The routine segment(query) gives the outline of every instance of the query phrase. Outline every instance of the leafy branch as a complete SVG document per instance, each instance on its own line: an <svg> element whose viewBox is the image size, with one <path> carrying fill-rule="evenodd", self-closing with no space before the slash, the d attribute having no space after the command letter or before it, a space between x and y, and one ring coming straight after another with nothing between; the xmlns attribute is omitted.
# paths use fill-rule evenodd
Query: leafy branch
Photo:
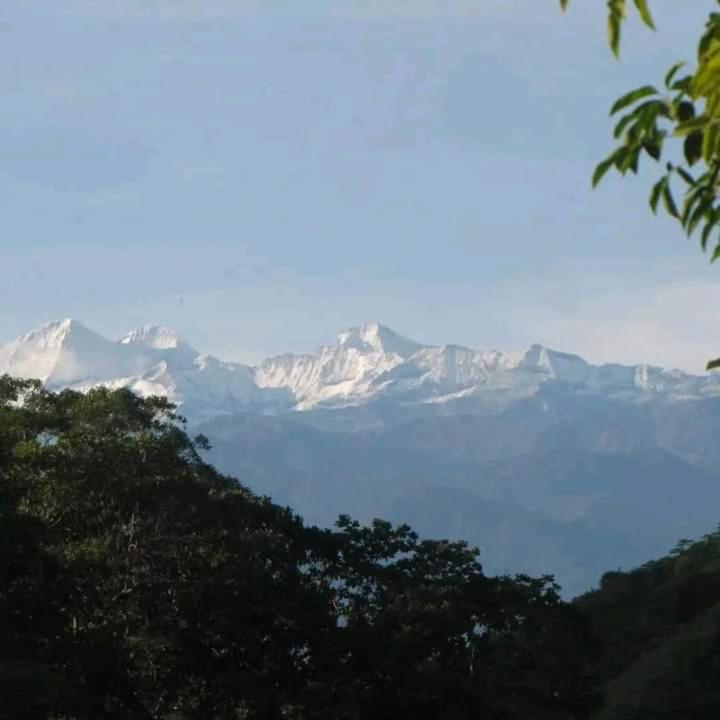
<svg viewBox="0 0 720 720"><path fill-rule="evenodd" d="M712 263L720 258L720 13L710 13L697 47L696 67L693 71L679 75L687 63L679 62L671 66L665 74L662 93L652 84L632 90L618 99L610 110L610 117L620 115L612 133L618 145L596 168L591 179L594 188L612 168L623 176L630 172L637 174L643 154L660 164L670 145L679 147L682 160L678 163L665 161L663 173L650 190L649 203L653 213L657 213L659 207L679 222L689 238L698 230L702 251L709 252ZM627 15L627 0L608 0L608 43L613 54L619 57L622 25ZM655 26L647 0L632 0L636 10L644 25L654 30ZM707 369L720 367L719 358L708 363ZM560 0L561 9L566 11L570 0Z"/></svg>

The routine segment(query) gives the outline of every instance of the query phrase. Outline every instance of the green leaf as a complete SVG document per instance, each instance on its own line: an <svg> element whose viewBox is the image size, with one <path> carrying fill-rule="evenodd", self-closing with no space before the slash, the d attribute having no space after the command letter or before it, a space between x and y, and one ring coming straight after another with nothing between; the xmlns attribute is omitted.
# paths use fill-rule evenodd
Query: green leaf
<svg viewBox="0 0 720 720"><path fill-rule="evenodd" d="M633 110L626 115L622 117L615 127L613 133L615 138L619 139L623 132L634 122L627 135L631 136L635 139L639 138L641 134L647 134L652 127L654 135L658 133L657 122L658 116L666 117L670 117L670 110L668 104L661 100L652 99L636 106Z"/></svg>
<svg viewBox="0 0 720 720"><path fill-rule="evenodd" d="M691 94L693 75L687 75L682 78L673 82L670 88L671 90L679 92L685 95Z"/></svg>
<svg viewBox="0 0 720 720"><path fill-rule="evenodd" d="M657 206L660 198L665 186L668 182L668 178L664 175L653 187L650 196L649 202L653 213L657 214Z"/></svg>
<svg viewBox="0 0 720 720"><path fill-rule="evenodd" d="M685 195L680 219L684 229L686 229L690 217L698 203L702 204L703 196L703 189L695 187L688 191Z"/></svg>
<svg viewBox="0 0 720 720"><path fill-rule="evenodd" d="M715 249L711 258L710 262L713 263L720 258L720 243Z"/></svg>
<svg viewBox="0 0 720 720"><path fill-rule="evenodd" d="M716 359L708 362L706 368L709 371L720 367L720 359Z"/></svg>
<svg viewBox="0 0 720 720"><path fill-rule="evenodd" d="M615 102L610 111L610 117L626 107L646 97L659 94L658 90L654 86L647 85L632 91L622 96Z"/></svg>
<svg viewBox="0 0 720 720"><path fill-rule="evenodd" d="M682 123L692 120L695 116L695 108L693 103L688 101L683 101L678 104L675 109L677 120Z"/></svg>
<svg viewBox="0 0 720 720"><path fill-rule="evenodd" d="M668 183L666 183L663 188L662 193L662 197L664 206L668 214L677 219L680 219L676 204L673 197Z"/></svg>
<svg viewBox="0 0 720 720"><path fill-rule="evenodd" d="M635 111L639 113L639 117L638 126L641 131L646 131L656 122L659 115L669 118L669 107L663 100L649 100L640 105Z"/></svg>
<svg viewBox="0 0 720 720"><path fill-rule="evenodd" d="M642 145L647 154L655 160L659 161L661 157L662 147L661 145L653 142L647 142Z"/></svg>
<svg viewBox="0 0 720 720"><path fill-rule="evenodd" d="M622 23L625 17L625 0L608 0L608 10L609 8L607 29L608 35L608 42L611 50L616 57L619 56L621 29Z"/></svg>
<svg viewBox="0 0 720 720"><path fill-rule="evenodd" d="M707 212L710 206L706 199L702 199L687 220L685 229L689 237L692 235L697 226L697 225Z"/></svg>
<svg viewBox="0 0 720 720"><path fill-rule="evenodd" d="M595 188L615 162L618 155L618 150L601 162L596 167L592 177L592 187Z"/></svg>
<svg viewBox="0 0 720 720"><path fill-rule="evenodd" d="M693 186L696 184L696 181L690 173L683 168L679 166L675 168L676 171L688 185Z"/></svg>
<svg viewBox="0 0 720 720"><path fill-rule="evenodd" d="M561 9L563 12L567 9L569 1L570 0L560 0L560 5Z"/></svg>
<svg viewBox="0 0 720 720"><path fill-rule="evenodd" d="M700 238L700 245L705 253L707 249L707 245L713 230L715 230L718 226L718 221L720 221L720 208L717 208L707 215L707 219Z"/></svg>
<svg viewBox="0 0 720 720"><path fill-rule="evenodd" d="M650 28L654 30L656 29L649 9L647 0L634 0L635 5L644 23Z"/></svg>
<svg viewBox="0 0 720 720"><path fill-rule="evenodd" d="M716 220L714 213L713 217L708 220L703 229L702 234L700 237L700 246L702 247L703 251L707 250L707 243L710 238L710 234L715 226Z"/></svg>
<svg viewBox="0 0 720 720"><path fill-rule="evenodd" d="M628 170L637 171L637 166L640 152L640 148L636 146L624 146L619 148L615 155L615 166L621 174L625 175Z"/></svg>
<svg viewBox="0 0 720 720"><path fill-rule="evenodd" d="M639 162L640 158L640 148L636 148L633 152L629 157L629 161L627 164L627 168L631 170L636 175L638 171Z"/></svg>
<svg viewBox="0 0 720 720"><path fill-rule="evenodd" d="M702 156L703 138L703 132L694 132L687 136L683 146L685 158L689 166L693 166Z"/></svg>
<svg viewBox="0 0 720 720"><path fill-rule="evenodd" d="M693 77L691 88L691 94L694 99L709 98L717 87L718 71L717 67L712 67L708 65L701 65L697 72Z"/></svg>
<svg viewBox="0 0 720 720"><path fill-rule="evenodd" d="M716 122L707 127L702 136L701 151L702 156L706 164L710 165L717 150L720 137L720 128Z"/></svg>
<svg viewBox="0 0 720 720"><path fill-rule="evenodd" d="M686 63L685 61L680 61L671 66L666 75L664 80L665 86L670 90L672 82L677 73Z"/></svg>
<svg viewBox="0 0 720 720"><path fill-rule="evenodd" d="M706 25L706 29L702 36L698 45L698 59L702 61L704 56L708 51L715 36L715 29L713 26L713 17L716 13L711 13L709 22Z"/></svg>
<svg viewBox="0 0 720 720"><path fill-rule="evenodd" d="M614 129L613 134L616 139L619 139L622 135L624 131L633 121L633 120L637 120L637 115L634 111L624 116L617 124Z"/></svg>

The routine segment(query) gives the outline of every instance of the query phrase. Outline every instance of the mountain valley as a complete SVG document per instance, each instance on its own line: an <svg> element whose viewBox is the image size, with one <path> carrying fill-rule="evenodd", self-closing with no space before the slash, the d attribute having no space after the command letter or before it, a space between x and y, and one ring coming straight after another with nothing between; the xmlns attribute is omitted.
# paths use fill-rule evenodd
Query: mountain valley
<svg viewBox="0 0 720 720"><path fill-rule="evenodd" d="M715 528L720 500L719 446L716 440L720 426L720 375L699 376L654 367L594 366L576 356L537 346L520 353L423 346L375 323L342 332L334 345L322 347L313 355L284 355L251 367L200 354L169 329L146 325L113 343L71 319L48 324L0 347L0 373L39 378L51 389L127 388L141 395L161 395L178 404L192 431L204 433L211 441L210 461L257 492L292 507L310 522L329 527L342 512L364 521L377 517L408 523L425 535L466 539L479 547L488 572L553 572L569 596L595 586L602 572L612 567L631 568L668 551L680 537L697 537Z"/></svg>

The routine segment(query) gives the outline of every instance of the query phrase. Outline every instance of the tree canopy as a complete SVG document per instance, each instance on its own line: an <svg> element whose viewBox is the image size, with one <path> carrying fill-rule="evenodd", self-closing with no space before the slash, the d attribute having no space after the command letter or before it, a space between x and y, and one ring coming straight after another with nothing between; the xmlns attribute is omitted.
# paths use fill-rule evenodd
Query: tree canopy
<svg viewBox="0 0 720 720"><path fill-rule="evenodd" d="M462 543L420 539L410 528L377 521L367 528L344 516L334 531L305 526L299 517L217 472L200 458L207 439L188 437L172 406L162 399L140 399L128 391L48 392L39 383L0 377L0 712L0 718L37 720L231 718L394 718L411 716L564 719L585 717L593 697L582 668L584 624L579 612L561 602L551 578L485 577L476 551Z"/></svg>
<svg viewBox="0 0 720 720"><path fill-rule="evenodd" d="M333 531L306 526L299 517L220 474L201 460L206 438L189 438L171 405L159 398L141 399L127 391L47 392L40 383L0 378L0 702L1 720L167 720L214 719L368 720L419 717L556 720L629 720L716 717L720 704L717 681L720 640L720 532L693 543L683 540L669 556L630 573L607 572L597 590L569 604L561 601L551 577L487 577L475 550L460 542L422 539L409 528L377 520L366 527L343 515Z"/></svg>

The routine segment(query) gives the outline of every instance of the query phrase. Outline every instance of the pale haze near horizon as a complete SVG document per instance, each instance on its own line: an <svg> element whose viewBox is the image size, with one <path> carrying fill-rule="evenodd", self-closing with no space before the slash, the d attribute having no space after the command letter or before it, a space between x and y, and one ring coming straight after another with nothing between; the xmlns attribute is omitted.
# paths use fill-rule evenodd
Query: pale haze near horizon
<svg viewBox="0 0 720 720"><path fill-rule="evenodd" d="M609 105L618 94L648 80L660 81L664 67L691 54L706 7L680 11L671 0L655 3L659 32L653 35L630 23L620 63L609 58L604 39L604 2L576 1L563 18L554 0L486 0L281 3L215 2L68 2L51 9L11 0L0 15L0 79L4 101L0 147L0 199L4 230L0 250L0 343L51 319L71 316L111 338L145 323L169 324L200 350L249 363L278 352L311 350L347 327L375 319L423 343L523 349L535 341L594 361L644 362L699 371L708 357L720 353L720 337L714 332L720 276L673 222L650 215L645 197L654 169L625 181L613 178L593 193L588 184L593 165L610 147Z"/></svg>

